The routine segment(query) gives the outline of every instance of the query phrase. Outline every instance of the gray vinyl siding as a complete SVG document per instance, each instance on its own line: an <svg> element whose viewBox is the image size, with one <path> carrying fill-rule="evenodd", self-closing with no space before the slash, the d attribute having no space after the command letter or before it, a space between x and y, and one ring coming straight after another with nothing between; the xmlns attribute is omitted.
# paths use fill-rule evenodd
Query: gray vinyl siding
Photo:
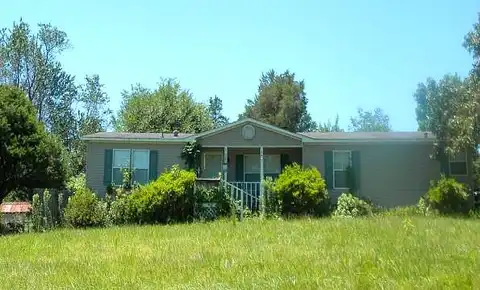
<svg viewBox="0 0 480 290"><path fill-rule="evenodd" d="M157 167L158 175L166 169L177 163L182 167L184 167L184 162L180 156L182 150L185 144L174 144L144 143L141 144L137 143L129 143L121 142L123 143L87 142L86 171L87 186L88 186L98 194L104 196L106 188L103 183L104 167L104 155L105 149L142 149L157 150L158 152L157 163L158 161Z"/></svg>
<svg viewBox="0 0 480 290"><path fill-rule="evenodd" d="M379 144L351 145L338 144L336 145L305 145L303 152L304 166L315 166L324 176L324 151L337 150L358 150L360 153L360 195L368 197L374 202L383 206L389 207L413 204L417 203L419 198L428 190L430 184L430 180L437 180L440 176L440 165L438 161L433 160L429 158L432 148L432 144ZM333 198L337 198L342 192L339 190L330 190L330 193Z"/></svg>
<svg viewBox="0 0 480 290"><path fill-rule="evenodd" d="M242 135L242 130L243 126L238 126L224 132L202 138L199 139L199 143L203 146L276 146L301 146L302 144L301 140L300 140L287 136L268 130L259 127L252 124L251 125L255 127L255 137L251 140L245 140Z"/></svg>

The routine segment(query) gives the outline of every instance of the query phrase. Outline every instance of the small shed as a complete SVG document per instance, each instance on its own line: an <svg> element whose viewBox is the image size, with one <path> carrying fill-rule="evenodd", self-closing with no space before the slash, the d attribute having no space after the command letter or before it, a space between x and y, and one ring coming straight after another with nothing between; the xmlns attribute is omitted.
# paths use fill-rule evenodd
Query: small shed
<svg viewBox="0 0 480 290"><path fill-rule="evenodd" d="M6 225L12 223L19 223L24 224L26 220L28 214L31 212L32 208L31 204L28 202L3 202L0 206L0 211L3 224Z"/></svg>

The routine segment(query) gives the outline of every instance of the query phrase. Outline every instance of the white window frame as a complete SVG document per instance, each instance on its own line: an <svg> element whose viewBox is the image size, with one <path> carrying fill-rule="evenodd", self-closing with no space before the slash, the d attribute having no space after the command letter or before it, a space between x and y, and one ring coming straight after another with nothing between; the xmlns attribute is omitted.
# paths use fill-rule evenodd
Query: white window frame
<svg viewBox="0 0 480 290"><path fill-rule="evenodd" d="M260 172L247 172L246 167L245 169L246 160L247 156L251 156L250 157L254 156L258 156L259 164L260 162L260 154L244 154L244 173L243 180L246 180L246 175L249 174L259 174L260 176ZM280 168L279 169L275 172L269 172L265 170L265 166L264 169L264 175L267 174L280 174L282 169ZM281 154L265 154L262 156L278 156L278 157L280 161L280 167L281 167Z"/></svg>
<svg viewBox="0 0 480 290"><path fill-rule="evenodd" d="M224 161L223 156L223 152L216 151L212 151L208 152L208 151L203 153L203 170L207 169L206 168L206 157L207 155L214 156L219 156L221 157L220 164L220 169L221 169L220 173L222 173L223 169L223 165Z"/></svg>
<svg viewBox="0 0 480 290"><path fill-rule="evenodd" d="M335 176L335 172L338 171L344 171L346 170L335 169L335 153L345 153L345 152L349 153L349 166L352 166L352 151L350 150L333 150L332 157L332 165L333 173L332 171L333 177L333 189L338 190L346 190L350 188L346 187L336 187Z"/></svg>
<svg viewBox="0 0 480 290"><path fill-rule="evenodd" d="M465 161L463 162L456 161L452 161L452 159L449 155L449 164L448 162L449 168L449 172L451 176L468 176L468 171L469 173L468 166L468 156L466 151L460 153L458 154L462 154L463 153L465 157ZM465 174L452 174L451 171L451 163L465 163L465 167L466 169Z"/></svg>
<svg viewBox="0 0 480 290"><path fill-rule="evenodd" d="M147 173L147 177L149 177L150 171L150 149L128 149L122 148L124 149L117 148L115 149L113 149L112 164L112 175L111 179L113 183L114 181L114 168L118 168L121 169L125 167L116 167L114 166L115 156L115 151L128 151L129 153L129 165L128 169L130 170L134 170L133 165L133 156L134 156L133 152L136 151L145 151L147 152L148 160Z"/></svg>

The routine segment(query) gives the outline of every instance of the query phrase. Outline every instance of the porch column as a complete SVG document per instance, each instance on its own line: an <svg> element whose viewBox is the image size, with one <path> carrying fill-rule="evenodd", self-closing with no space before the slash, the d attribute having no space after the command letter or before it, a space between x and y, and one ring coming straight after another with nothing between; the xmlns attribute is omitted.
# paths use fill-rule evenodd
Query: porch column
<svg viewBox="0 0 480 290"><path fill-rule="evenodd" d="M264 157L263 146L261 146L260 149L260 197L260 207L262 214L264 210L264 201L263 203L264 197L264 190L263 186L264 176Z"/></svg>
<svg viewBox="0 0 480 290"><path fill-rule="evenodd" d="M224 184L225 190L226 188L226 183L228 179L228 148L229 147L225 146L223 152L223 159L222 166L223 178L225 182Z"/></svg>

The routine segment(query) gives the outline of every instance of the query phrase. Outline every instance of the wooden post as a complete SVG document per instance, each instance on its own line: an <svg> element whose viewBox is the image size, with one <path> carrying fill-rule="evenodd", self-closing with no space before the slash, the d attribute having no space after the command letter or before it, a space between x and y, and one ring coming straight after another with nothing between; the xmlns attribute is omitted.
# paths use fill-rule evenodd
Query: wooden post
<svg viewBox="0 0 480 290"><path fill-rule="evenodd" d="M263 201L264 195L263 197L264 191L263 185L264 177L264 153L263 146L261 146L260 149L260 191L259 200L260 198L260 208L263 215L264 213L264 205Z"/></svg>
<svg viewBox="0 0 480 290"><path fill-rule="evenodd" d="M225 191L226 189L227 183L226 183L228 179L228 148L229 147L225 146L223 152L223 159L222 166L223 178L225 182L224 185Z"/></svg>

